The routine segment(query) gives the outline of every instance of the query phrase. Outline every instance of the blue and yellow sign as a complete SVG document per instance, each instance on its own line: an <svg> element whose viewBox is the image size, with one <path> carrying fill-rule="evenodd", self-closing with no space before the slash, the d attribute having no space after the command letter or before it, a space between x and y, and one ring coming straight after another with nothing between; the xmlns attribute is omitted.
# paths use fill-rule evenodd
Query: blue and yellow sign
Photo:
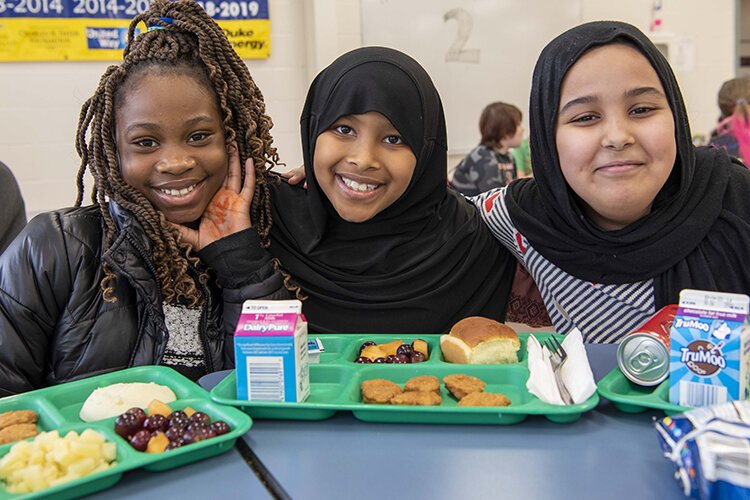
<svg viewBox="0 0 750 500"><path fill-rule="evenodd" d="M127 36L128 26L132 18L148 9L150 0L0 0L0 61L104 61L121 59ZM268 7L268 0L216 0L218 1L197 1L218 23L239 55L244 59L257 58L268 58L270 54L270 23Z"/></svg>

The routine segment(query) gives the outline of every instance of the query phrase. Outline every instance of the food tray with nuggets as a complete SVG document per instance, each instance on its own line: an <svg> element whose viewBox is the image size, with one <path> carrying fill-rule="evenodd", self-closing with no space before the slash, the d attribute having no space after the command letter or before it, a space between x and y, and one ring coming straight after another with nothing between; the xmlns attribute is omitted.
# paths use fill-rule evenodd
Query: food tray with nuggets
<svg viewBox="0 0 750 500"><path fill-rule="evenodd" d="M140 468L156 471L168 469L213 456L229 450L238 438L250 428L252 421L248 415L236 409L215 403L204 389L170 368L157 366L142 366L41 389L0 399L0 500L12 498L32 498L40 496L75 497L86 495L108 488L118 482L125 471ZM169 402L151 398L154 393Z"/></svg>
<svg viewBox="0 0 750 500"><path fill-rule="evenodd" d="M235 371L231 373L214 387L210 395L215 402L239 407L254 418L320 420L331 417L338 411L350 411L357 419L373 422L464 424L514 424L522 421L529 415L544 415L551 421L563 423L577 420L583 412L593 409L600 399L596 393L583 403L565 406L547 404L528 392L526 386L529 373L526 356L526 344L529 334L520 333L519 337L518 362L509 364L460 364L446 362L440 348L440 335L329 334L316 336L322 340L325 351L321 353L319 363L310 365L310 395L305 402L250 401L237 399ZM373 351L372 346L379 348L384 357L379 360L380 353L373 354L373 360L362 360ZM534 333L541 342L551 334ZM391 356L402 356L400 360L385 361Z"/></svg>
<svg viewBox="0 0 750 500"><path fill-rule="evenodd" d="M663 381L655 386L641 386L629 380L617 366L612 371L599 381L597 385L598 393L603 397L609 400L621 411L629 413L639 413L651 409L659 409L670 415L685 412L688 408L669 402L669 379Z"/></svg>

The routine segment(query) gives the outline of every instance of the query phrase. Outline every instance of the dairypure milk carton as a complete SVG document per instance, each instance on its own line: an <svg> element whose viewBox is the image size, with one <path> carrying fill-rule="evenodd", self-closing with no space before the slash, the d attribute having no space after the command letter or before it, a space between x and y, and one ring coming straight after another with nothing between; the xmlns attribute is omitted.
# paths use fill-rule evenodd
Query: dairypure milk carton
<svg viewBox="0 0 750 500"><path fill-rule="evenodd" d="M680 293L679 307L670 331L670 381L669 398L671 403L692 407L713 405L732 400L748 399L750 395L750 326L748 322L750 299L747 295L702 291L686 289Z"/></svg>
<svg viewBox="0 0 750 500"><path fill-rule="evenodd" d="M261 300L246 300L243 305L242 313L238 322L234 337L237 395L238 400L297 402L303 402L309 395L309 380L307 324L301 312L302 306L300 300L267 301Z"/></svg>

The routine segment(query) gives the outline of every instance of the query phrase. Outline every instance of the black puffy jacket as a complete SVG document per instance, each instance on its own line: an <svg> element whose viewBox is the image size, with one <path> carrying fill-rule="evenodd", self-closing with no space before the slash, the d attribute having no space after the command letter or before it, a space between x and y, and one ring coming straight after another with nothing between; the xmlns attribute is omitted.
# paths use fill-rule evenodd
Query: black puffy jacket
<svg viewBox="0 0 750 500"><path fill-rule="evenodd" d="M167 342L160 290L149 257L150 242L140 225L127 211L111 203L110 210L119 229L111 248L102 255L103 223L98 206L65 209L40 215L33 219L0 258L0 397L139 365L159 364ZM200 331L209 372L233 367L232 335L244 300L248 298L288 298L280 274L274 271L268 254L260 248L257 232L250 229L221 240L226 250L228 240L253 268L239 271L231 269L231 252L224 254L207 247L199 256L212 268L212 258L221 270L217 272L223 291L216 287L204 290L205 301ZM117 276L113 303L104 301L100 286L103 276L102 261L106 261ZM221 275L232 277L222 282Z"/></svg>

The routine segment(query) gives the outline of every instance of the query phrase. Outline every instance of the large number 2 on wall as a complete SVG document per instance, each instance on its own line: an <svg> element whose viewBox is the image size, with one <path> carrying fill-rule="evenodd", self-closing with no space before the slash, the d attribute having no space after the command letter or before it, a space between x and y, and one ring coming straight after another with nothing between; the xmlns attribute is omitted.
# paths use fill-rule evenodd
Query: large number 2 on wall
<svg viewBox="0 0 750 500"><path fill-rule="evenodd" d="M446 53L445 60L448 62L463 62L478 63L480 55L479 49L463 49L470 35L473 22L471 16L465 9L459 8L454 8L445 13L443 16L445 23L454 18L458 24L458 30L454 41Z"/></svg>

